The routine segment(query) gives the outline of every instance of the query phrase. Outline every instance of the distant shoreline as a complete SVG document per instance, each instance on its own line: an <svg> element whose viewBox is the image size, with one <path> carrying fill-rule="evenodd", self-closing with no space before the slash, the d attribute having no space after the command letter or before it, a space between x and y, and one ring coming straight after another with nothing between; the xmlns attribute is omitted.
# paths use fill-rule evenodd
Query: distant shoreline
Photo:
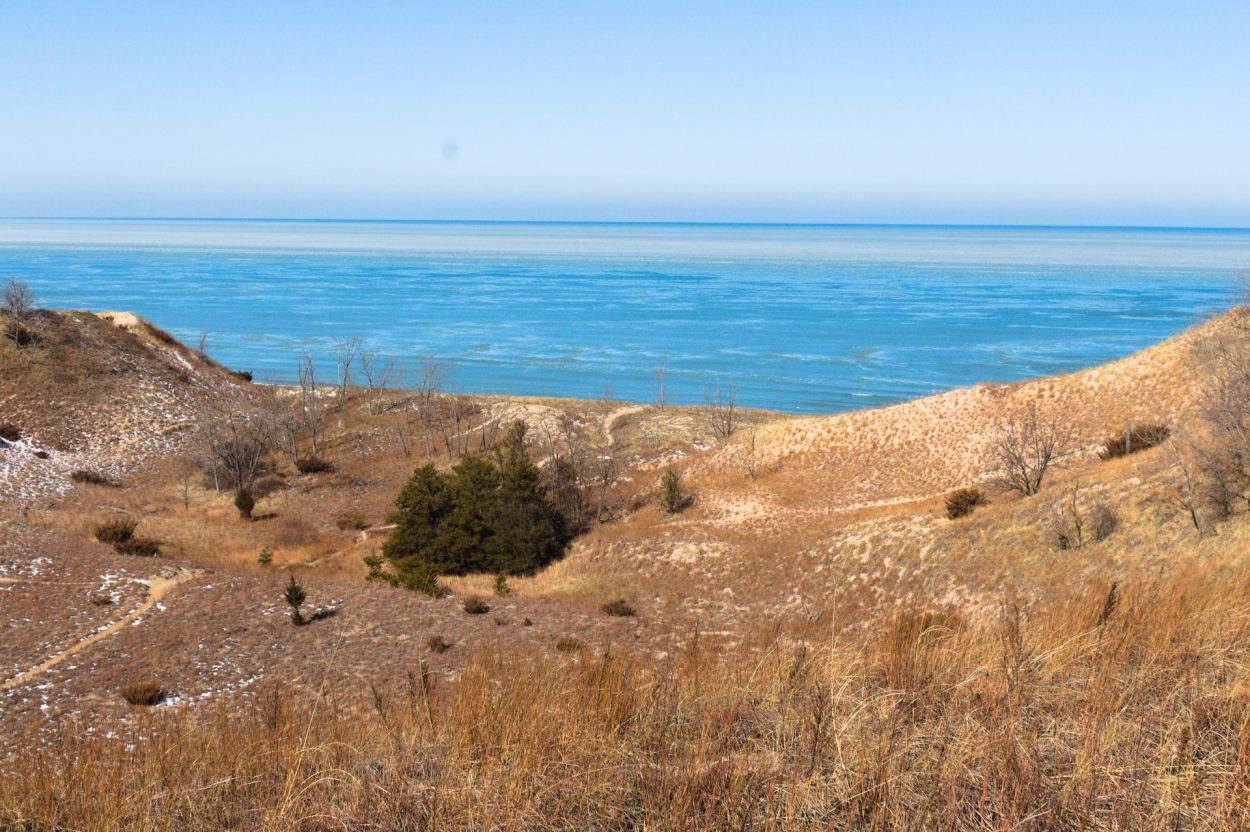
<svg viewBox="0 0 1250 832"><path fill-rule="evenodd" d="M708 220L592 220L570 219L466 219L354 217L262 217L206 216L109 216L103 215L63 216L0 216L0 222L172 222L255 223L442 225L590 226L661 227L716 227L890 229L931 229L1077 231L1136 231L1236 233L1250 233L1250 226L1150 225L1042 223L956 223L934 222L807 222Z"/></svg>

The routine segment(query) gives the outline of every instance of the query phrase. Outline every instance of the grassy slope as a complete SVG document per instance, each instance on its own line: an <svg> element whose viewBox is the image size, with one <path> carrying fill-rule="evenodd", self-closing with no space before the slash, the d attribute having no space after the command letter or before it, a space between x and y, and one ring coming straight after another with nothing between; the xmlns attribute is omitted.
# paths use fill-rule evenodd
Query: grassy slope
<svg viewBox="0 0 1250 832"><path fill-rule="evenodd" d="M96 520L122 511L137 516L184 568L210 568L168 594L158 615L95 645L35 684L1 695L8 730L54 736L70 716L87 721L91 733L152 734L129 753L110 743L52 747L45 756L9 761L15 776L0 787L0 815L80 828L313 828L425 826L536 828L734 826L888 828L1242 828L1250 778L1247 523L1235 517L1201 540L1175 503L1176 476L1165 448L1099 464L1089 451L1130 419L1188 425L1197 393L1188 368L1202 329L1110 366L1056 379L958 391L879 411L810 420L759 415L753 462L747 430L721 445L708 442L695 412L587 402L491 402L538 425L570 419L593 448L621 453L624 475L612 491L619 518L581 537L566 560L514 586L495 616L465 616L455 598L436 602L362 584L359 557L377 545L335 525L352 513L377 523L412 464L393 437L403 410L373 416L355 405L336 412L331 453L339 471L307 478L285 471L256 511L277 515L264 523L240 523L227 498L183 479L181 462L159 454L118 489L81 488L23 523L9 519L0 561L20 581L0 588L14 600L2 661L23 668L139 601L135 584L153 564L120 557L87 540ZM1036 498L997 494L969 519L945 520L939 494L987 476L986 443L999 422L1031 401L1065 416L1077 449ZM1058 551L1050 531L1054 507L1076 484L1113 505L1121 523L1111 538L1079 551ZM152 676L197 704L188 717L223 713L222 724L136 712L118 700L117 687ZM313 603L338 602L342 612L309 628L292 629L280 614L280 580L290 568L304 573ZM674 518L652 504L658 470L676 458L686 471L696 504ZM636 620L606 619L597 604L623 595L642 612ZM120 587L115 609L86 603L106 574ZM277 570L254 566L261 544L276 549ZM442 654L425 647L427 635L443 635L456 646ZM460 594L486 588L487 578L450 581ZM569 653L553 649L564 638L585 645Z"/></svg>

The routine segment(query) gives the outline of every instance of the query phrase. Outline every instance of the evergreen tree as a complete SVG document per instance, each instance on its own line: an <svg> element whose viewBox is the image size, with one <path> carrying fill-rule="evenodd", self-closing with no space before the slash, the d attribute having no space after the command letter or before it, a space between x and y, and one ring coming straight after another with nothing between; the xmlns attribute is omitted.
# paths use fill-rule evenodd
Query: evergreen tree
<svg viewBox="0 0 1250 832"><path fill-rule="evenodd" d="M383 554L394 564L401 582L419 589L432 582L431 575L479 572L514 574L531 572L560 557L569 538L563 516L549 498L539 470L525 451L525 424L515 423L496 448L488 454L468 455L448 473L440 473L429 464L417 469L403 489L388 520L396 524L396 531L383 547Z"/></svg>

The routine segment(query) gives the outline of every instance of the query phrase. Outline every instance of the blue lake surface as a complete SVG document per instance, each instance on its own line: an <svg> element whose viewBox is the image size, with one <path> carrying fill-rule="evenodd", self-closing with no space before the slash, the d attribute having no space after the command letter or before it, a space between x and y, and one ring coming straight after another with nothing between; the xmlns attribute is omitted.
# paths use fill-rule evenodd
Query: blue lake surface
<svg viewBox="0 0 1250 832"><path fill-rule="evenodd" d="M335 338L361 337L369 347L414 367L422 358L446 361L457 390L505 394L598 397L650 401L656 397L656 370L665 368L669 401L695 403L714 385L734 386L745 405L799 413L833 412L877 406L976 382L1017 380L1093 366L1151 345L1238 301L1237 271L1250 265L1250 230L969 227L159 220L0 220L0 280L15 277L29 281L45 307L132 310L192 344L206 330L209 353L232 368L254 370L258 379L291 380L302 348L315 353L328 381Z"/></svg>

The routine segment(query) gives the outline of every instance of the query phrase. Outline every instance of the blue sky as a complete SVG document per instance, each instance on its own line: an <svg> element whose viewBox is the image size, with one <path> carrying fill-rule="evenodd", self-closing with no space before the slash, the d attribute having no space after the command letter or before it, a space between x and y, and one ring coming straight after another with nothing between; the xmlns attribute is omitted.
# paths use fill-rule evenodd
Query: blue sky
<svg viewBox="0 0 1250 832"><path fill-rule="evenodd" d="M384 218L1036 223L1250 226L1250 2L743 3L345 2L0 2L0 215L361 217Z"/></svg>

